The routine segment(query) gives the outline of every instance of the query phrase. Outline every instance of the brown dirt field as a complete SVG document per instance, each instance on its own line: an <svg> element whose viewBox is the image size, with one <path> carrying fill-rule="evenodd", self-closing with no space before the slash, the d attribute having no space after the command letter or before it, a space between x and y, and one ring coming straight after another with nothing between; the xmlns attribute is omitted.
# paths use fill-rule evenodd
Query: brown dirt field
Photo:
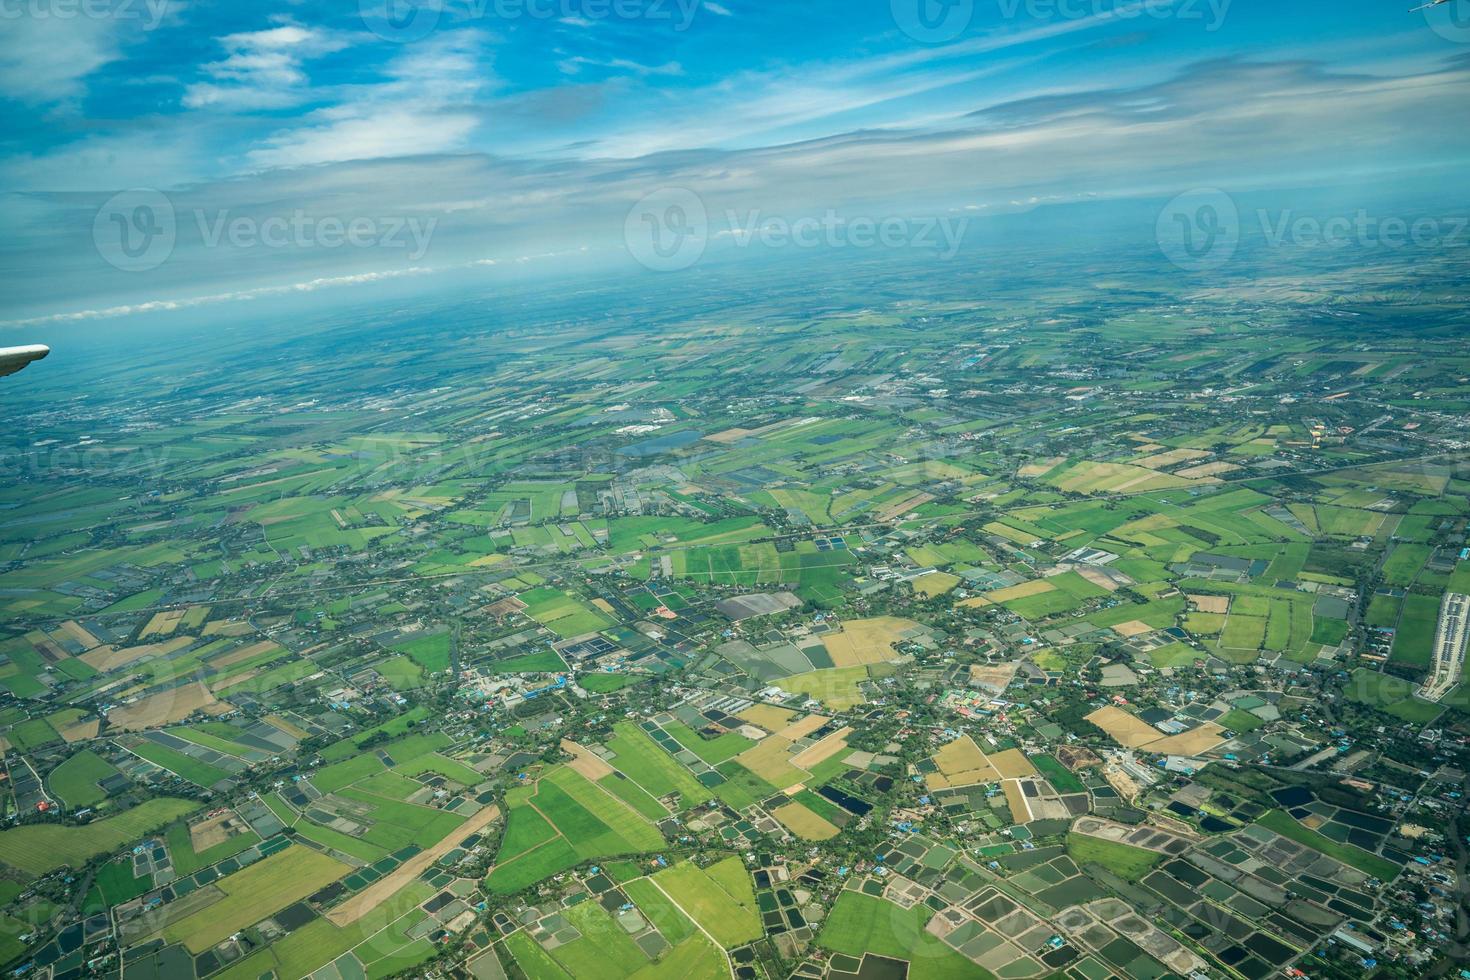
<svg viewBox="0 0 1470 980"><path fill-rule="evenodd" d="M738 713L736 716L771 733L777 733L787 726L797 713L792 710L764 704L756 704Z"/></svg>
<svg viewBox="0 0 1470 980"><path fill-rule="evenodd" d="M942 774L949 775L985 767L988 763L984 754L969 735L961 735L935 752L932 758Z"/></svg>
<svg viewBox="0 0 1470 980"><path fill-rule="evenodd" d="M59 729L58 733L66 743L70 744L95 738L99 735L100 719L93 719L84 721Z"/></svg>
<svg viewBox="0 0 1470 980"><path fill-rule="evenodd" d="M772 810L771 815L799 837L806 840L826 840L836 836L841 831L827 820L801 804L793 802Z"/></svg>
<svg viewBox="0 0 1470 980"><path fill-rule="evenodd" d="M101 672L107 673L148 657L160 657L181 649L194 642L194 637L178 636L161 643L142 644L130 647L109 646L96 648L81 655L79 659Z"/></svg>
<svg viewBox="0 0 1470 980"><path fill-rule="evenodd" d="M876 617L845 622L842 633L823 637L822 641L837 668L867 665L895 660L900 656L893 648L893 644L899 641L903 633L917 626L914 621L895 617Z"/></svg>
<svg viewBox="0 0 1470 980"><path fill-rule="evenodd" d="M847 736L852 732L851 727L845 727L829 735L792 758L791 765L809 771L815 766L845 749Z"/></svg>
<svg viewBox="0 0 1470 980"><path fill-rule="evenodd" d="M63 633L86 649L94 648L100 645L100 641L76 621L66 621L56 630Z"/></svg>
<svg viewBox="0 0 1470 980"><path fill-rule="evenodd" d="M218 636L238 636L247 634L255 630L248 622L242 621L219 620L208 623L204 628L203 635L207 637Z"/></svg>
<svg viewBox="0 0 1470 980"><path fill-rule="evenodd" d="M169 636L176 630L186 614L186 610L160 612L154 615L139 633L140 638L145 638L151 636Z"/></svg>
<svg viewBox="0 0 1470 980"><path fill-rule="evenodd" d="M965 786L983 782L992 782L1001 779L1000 775L974 741L966 734L939 749L932 758L940 772L926 775L926 785L931 789L940 789L952 786Z"/></svg>
<svg viewBox="0 0 1470 980"><path fill-rule="evenodd" d="M874 519L881 522L895 519L905 513L935 499L934 495L925 492L921 492L886 507L877 513Z"/></svg>
<svg viewBox="0 0 1470 980"><path fill-rule="evenodd" d="M1018 780L1006 780L1002 785L1007 802L1012 814L1012 819L1017 823L1028 823L1031 819L1030 810Z"/></svg>
<svg viewBox="0 0 1470 980"><path fill-rule="evenodd" d="M280 649L279 645L269 640L265 640L245 646L208 661L211 668L222 669L273 649Z"/></svg>
<svg viewBox="0 0 1470 980"><path fill-rule="evenodd" d="M232 810L190 826L190 837L191 845L198 854L209 848L225 842L240 831L234 828L243 829L243 824Z"/></svg>
<svg viewBox="0 0 1470 980"><path fill-rule="evenodd" d="M956 605L966 608L979 608L994 605L992 601L982 596L975 596L960 601Z"/></svg>
<svg viewBox="0 0 1470 980"><path fill-rule="evenodd" d="M1014 599L1023 598L1039 594L1055 591L1055 586L1043 579L1037 579L1021 583L1017 585L993 591L986 594L986 598L995 603L999 603Z"/></svg>
<svg viewBox="0 0 1470 980"><path fill-rule="evenodd" d="M1101 569L1091 566L1082 566L1075 569L1078 574L1087 581L1110 592L1117 591L1120 586L1115 580Z"/></svg>
<svg viewBox="0 0 1470 980"><path fill-rule="evenodd" d="M1009 663L991 666L987 665L971 665L969 669L970 684L990 687L1001 691L1005 690L1013 679L1020 666L1020 661L1014 661Z"/></svg>
<svg viewBox="0 0 1470 980"><path fill-rule="evenodd" d="M803 781L809 774L793 767L790 763L790 752L792 743L778 735L772 735L735 757L738 762L779 789L787 787Z"/></svg>
<svg viewBox="0 0 1470 980"><path fill-rule="evenodd" d="M753 430L737 427L712 434L704 437L706 441L714 442L720 444L731 444L753 434Z"/></svg>
<svg viewBox="0 0 1470 980"><path fill-rule="evenodd" d="M1069 746L1057 746L1054 754L1061 763L1070 770L1074 772L1093 767L1101 762L1100 758L1090 750L1085 748Z"/></svg>
<svg viewBox="0 0 1470 980"><path fill-rule="evenodd" d="M1037 771L1020 749L1008 749L987 757L990 764L1003 778L1013 778L1036 775Z"/></svg>
<svg viewBox="0 0 1470 980"><path fill-rule="evenodd" d="M1140 621L1134 620L1115 625L1111 628L1123 637L1128 638L1152 632L1154 628Z"/></svg>
<svg viewBox="0 0 1470 980"><path fill-rule="evenodd" d="M777 737L792 741L798 740L821 728L830 718L820 714L812 714L800 719L773 733Z"/></svg>
<svg viewBox="0 0 1470 980"><path fill-rule="evenodd" d="M232 710L232 706L220 701L199 681L184 686L155 694L113 710L107 716L110 727L126 731L140 731L183 720L197 710L222 709L216 713Z"/></svg>
<svg viewBox="0 0 1470 980"><path fill-rule="evenodd" d="M1192 594L1187 594L1186 597L1198 611L1206 613L1227 614L1229 609L1230 601L1229 596L1224 596Z"/></svg>
<svg viewBox="0 0 1470 980"><path fill-rule="evenodd" d="M1156 729L1126 711L1111 705L1099 709L1086 716L1086 719L1104 731L1120 745L1130 748L1143 746L1162 738L1162 734Z"/></svg>
<svg viewBox="0 0 1470 980"><path fill-rule="evenodd" d="M1233 464L1221 461L1216 461L1175 471L1175 475L1189 479L1197 479L1220 476L1241 469Z"/></svg>
<svg viewBox="0 0 1470 980"><path fill-rule="evenodd" d="M377 907L414 879L441 857L455 848L464 838L481 831L500 816L499 806L492 805L474 815L433 846L413 856L387 875L326 913L326 918L340 927L353 923Z"/></svg>
<svg viewBox="0 0 1470 980"><path fill-rule="evenodd" d="M1018 478L1036 478L1044 475L1066 459L1060 456L1038 460L1019 467L1016 474Z"/></svg>
<svg viewBox="0 0 1470 980"><path fill-rule="evenodd" d="M1140 791L1136 782L1125 771L1113 766L1107 766L1104 770L1104 775L1109 785L1119 793L1121 799L1129 803L1136 799Z"/></svg>
<svg viewBox="0 0 1470 980"><path fill-rule="evenodd" d="M1141 466L1151 469L1157 469L1203 458L1211 454L1205 451L1193 449L1174 449L1131 461L1133 465Z"/></svg>
<svg viewBox="0 0 1470 980"><path fill-rule="evenodd" d="M237 674L222 678L212 678L211 683L212 687L219 690L225 689L231 686L252 678L263 672L258 668L254 668Z"/></svg>
<svg viewBox="0 0 1470 980"><path fill-rule="evenodd" d="M560 743L561 749L575 757L567 764L572 770L594 782L615 772L613 767L585 747L569 739L563 738Z"/></svg>
<svg viewBox="0 0 1470 980"><path fill-rule="evenodd" d="M309 736L309 732L296 725L278 714L264 715L264 720L294 738L303 739Z"/></svg>
<svg viewBox="0 0 1470 980"><path fill-rule="evenodd" d="M515 597L511 596L497 601L486 606L483 611L498 618L515 613L527 608L527 604Z"/></svg>
<svg viewBox="0 0 1470 980"><path fill-rule="evenodd" d="M1194 756L1210 750L1223 743L1224 739L1219 735L1224 729L1213 723L1205 723L1190 731L1179 735L1166 737L1142 747L1150 752L1175 755Z"/></svg>

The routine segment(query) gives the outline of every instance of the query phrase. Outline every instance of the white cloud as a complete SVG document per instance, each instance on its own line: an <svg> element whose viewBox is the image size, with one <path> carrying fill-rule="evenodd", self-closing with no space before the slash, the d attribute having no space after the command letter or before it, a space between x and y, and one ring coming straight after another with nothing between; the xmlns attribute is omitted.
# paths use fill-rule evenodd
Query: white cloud
<svg viewBox="0 0 1470 980"><path fill-rule="evenodd" d="M304 125L275 132L247 155L250 165L263 168L313 165L340 161L444 153L464 147L481 121L475 106L476 97L492 83L482 64L484 39L478 32L462 30L420 43L387 67L385 82L349 89L340 103L305 115Z"/></svg>
<svg viewBox="0 0 1470 980"><path fill-rule="evenodd" d="M416 267L407 269L319 278L285 285L263 287L187 298L156 300L0 322L2 327L19 327L74 322L141 314L178 311L203 306L245 301L299 293L310 293L322 289L362 285L407 277L431 274L436 270Z"/></svg>
<svg viewBox="0 0 1470 980"><path fill-rule="evenodd" d="M188 85L183 98L184 107L195 109L208 107L229 110L254 110L279 108L295 104L303 98L309 81L303 65L307 60L342 49L348 44L345 39L319 29L283 22L269 29L228 35L217 39L228 54L224 59L202 65L200 70L212 80Z"/></svg>
<svg viewBox="0 0 1470 980"><path fill-rule="evenodd" d="M0 92L35 106L74 100L85 92L84 80L93 72L118 58L121 50L121 35L129 27L113 19L77 17L66 19L23 16L1 20L4 40L0 40Z"/></svg>
<svg viewBox="0 0 1470 980"><path fill-rule="evenodd" d="M443 78L427 64L398 66L399 77L419 82L376 86L259 151L262 168L314 162L320 166L274 169L170 192L180 215L202 208L258 218L293 206L340 217L405 215L438 221L430 261L438 268L490 259L510 269L520 256L587 247L610 262L621 247L624 223L632 203L657 188L685 187L701 195L717 234L729 211L790 219L832 208L842 216L939 215L956 208L993 215L1045 203L1171 195L1190 187L1216 185L1232 192L1316 183L1451 164L1470 154L1470 130L1438 124L1461 110L1470 82L1470 62L1398 75L1347 74L1306 63L1217 61L1193 66L1164 81L1124 87L1116 83L988 104L977 94L971 108L927 128L902 131L855 131L807 141L733 149L687 149L645 157L512 158L464 151L479 117L452 98L481 83L454 72ZM27 202L14 239L14 311L55 311L58 294L79 305L114 305L144 285L151 295L230 294L265 281L362 271L347 263L391 262L395 256L319 252L241 258L182 238L172 259L145 279L110 273L90 250L91 216L103 197ZM415 92L438 92L427 104Z"/></svg>
<svg viewBox="0 0 1470 980"><path fill-rule="evenodd" d="M677 62L672 61L659 65L648 65L622 58L600 59L578 56L559 61L559 68L566 74L578 74L584 66L599 67L628 72L641 76L660 76L679 77L685 74L683 67Z"/></svg>

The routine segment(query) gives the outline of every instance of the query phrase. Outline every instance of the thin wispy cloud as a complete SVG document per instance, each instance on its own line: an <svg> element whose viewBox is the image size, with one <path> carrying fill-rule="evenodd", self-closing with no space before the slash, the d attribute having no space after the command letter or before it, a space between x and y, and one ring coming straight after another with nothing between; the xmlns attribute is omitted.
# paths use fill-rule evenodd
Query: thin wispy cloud
<svg viewBox="0 0 1470 980"><path fill-rule="evenodd" d="M188 85L183 98L184 106L191 109L210 107L250 110L280 108L295 104L305 97L309 82L306 65L309 59L340 50L349 44L345 37L326 31L285 22L263 30L228 35L218 40L227 54L223 59L204 64L200 69L210 80Z"/></svg>

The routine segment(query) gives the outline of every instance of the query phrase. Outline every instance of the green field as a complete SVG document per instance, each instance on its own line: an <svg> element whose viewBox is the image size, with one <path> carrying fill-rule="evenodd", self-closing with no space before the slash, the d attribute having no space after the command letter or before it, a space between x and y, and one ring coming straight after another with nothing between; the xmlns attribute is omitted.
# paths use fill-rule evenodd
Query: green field
<svg viewBox="0 0 1470 980"><path fill-rule="evenodd" d="M1266 724L1261 718L1247 711L1236 709L1232 709L1217 719L1215 723L1226 729L1241 734L1250 732Z"/></svg>
<svg viewBox="0 0 1470 980"><path fill-rule="evenodd" d="M673 793L679 794L679 809L683 810L712 798L713 793L699 784L687 770L654 742L632 722L620 721L614 727L615 737L607 742L607 747L615 753L612 765L635 782L653 797L658 798Z"/></svg>
<svg viewBox="0 0 1470 980"><path fill-rule="evenodd" d="M642 914L672 943L676 944L697 933L697 927L649 878L639 878L625 883L624 890L630 900L634 902Z"/></svg>
<svg viewBox="0 0 1470 980"><path fill-rule="evenodd" d="M418 637L401 643L394 647L420 666L424 671L435 672L447 670L450 665L451 646L452 638L448 633L441 633ZM395 672L401 680L405 675L401 669Z"/></svg>
<svg viewBox="0 0 1470 980"><path fill-rule="evenodd" d="M112 851L197 809L199 803L169 798L159 798L146 801L127 811L77 827L48 824L33 824L0 832L0 861L32 877L41 875L64 865L79 869L92 858Z"/></svg>
<svg viewBox="0 0 1470 980"><path fill-rule="evenodd" d="M154 887L153 879L149 877L134 878L131 856L119 860L106 863L98 871L94 879L92 888L82 904L86 914L95 914L142 895Z"/></svg>
<svg viewBox="0 0 1470 980"><path fill-rule="evenodd" d="M750 887L748 877L739 858L728 858L706 870L686 861L658 873L653 880L681 910L725 947L734 947L759 938L763 932L752 895L747 891ZM736 873L744 879L743 888L736 883ZM732 860L736 865L727 867Z"/></svg>
<svg viewBox="0 0 1470 980"><path fill-rule="evenodd" d="M1029 757L1031 762L1059 793L1076 793L1085 791L1085 784L1057 760L1047 753Z"/></svg>
<svg viewBox="0 0 1470 980"><path fill-rule="evenodd" d="M924 926L932 915L933 911L920 904L906 911L888 901L845 889L833 907L817 938L817 943L824 948L859 957L868 951L909 962L909 977L913 980L991 980L992 976L924 930Z"/></svg>
<svg viewBox="0 0 1470 980"><path fill-rule="evenodd" d="M1137 881L1165 857L1160 853L1080 834L1068 833L1066 840L1067 853L1078 865L1095 864L1104 868L1126 881Z"/></svg>
<svg viewBox="0 0 1470 980"><path fill-rule="evenodd" d="M1441 595L1427 595L1412 593L1405 597L1392 650L1392 661L1427 668L1432 662L1433 646L1442 600Z"/></svg>
<svg viewBox="0 0 1470 980"><path fill-rule="evenodd" d="M1422 700L1413 695L1415 685L1407 680L1363 668L1359 668L1353 672L1344 690L1344 695L1350 699L1385 712L1407 722L1418 724L1424 724L1434 720L1444 711L1444 705Z"/></svg>
<svg viewBox="0 0 1470 980"><path fill-rule="evenodd" d="M188 826L185 822L179 822L167 827L165 837L176 874L186 875L235 855L259 841L259 836L252 832L239 833L201 852L194 851Z"/></svg>
<svg viewBox="0 0 1470 980"><path fill-rule="evenodd" d="M107 796L97 783L118 772L110 763L90 750L83 750L56 767L46 779L51 791L68 806L74 809L93 806L103 801Z"/></svg>
<svg viewBox="0 0 1470 980"><path fill-rule="evenodd" d="M230 773L165 746L147 741L140 741L129 748L133 753L205 789L231 777Z"/></svg>
<svg viewBox="0 0 1470 980"><path fill-rule="evenodd" d="M350 867L307 848L289 847L223 879L217 886L224 894L224 898L197 912L169 924L162 932L169 942L182 942L194 953L203 952L239 930L263 919L348 873Z"/></svg>
<svg viewBox="0 0 1470 980"><path fill-rule="evenodd" d="M510 810L494 869L486 879L487 887L498 893L507 894L589 859L647 852L663 846L663 837L643 815L569 768L561 767L546 773L532 789L517 789L506 799Z"/></svg>

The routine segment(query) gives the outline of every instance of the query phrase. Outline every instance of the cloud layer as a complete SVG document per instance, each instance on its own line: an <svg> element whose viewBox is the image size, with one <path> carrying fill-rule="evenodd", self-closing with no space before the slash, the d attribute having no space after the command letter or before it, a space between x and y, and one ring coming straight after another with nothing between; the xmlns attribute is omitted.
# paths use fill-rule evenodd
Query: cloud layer
<svg viewBox="0 0 1470 980"><path fill-rule="evenodd" d="M15 81L3 110L17 123L0 149L0 219L10 232L0 254L7 297L0 320L135 313L270 295L312 283L339 285L551 255L626 263L623 235L630 206L663 187L694 192L712 229L757 215L786 220L833 210L844 220L932 214L995 214L1052 203L1170 194L1200 185L1239 189L1304 185L1453 166L1466 161L1470 135L1453 124L1470 92L1470 56L1414 32L1377 38L1339 23L1336 37L1306 31L1296 42L1248 23L1206 35L1196 23L1126 20L1105 9L1074 17L982 23L947 44L917 44L889 23L847 23L835 9L791 12L851 33L847 45L811 45L778 55L744 6L705 4L684 34L656 24L588 19L571 0L559 18L501 19L445 4L436 30L405 44L302 3L287 17L241 13L207 33L193 6L161 18L155 28L113 20L90 21L60 37L53 21L25 20L0 42L0 81ZM143 271L121 269L94 245L100 207L133 186L161 190L173 215L168 259ZM378 238L330 248L298 230L369 222ZM433 230L422 256L384 245L387 227L410 220ZM262 246L260 230L297 227L296 237ZM220 237L235 222L256 235ZM144 214L123 215L142 235ZM136 71L155 52L152 75Z"/></svg>

